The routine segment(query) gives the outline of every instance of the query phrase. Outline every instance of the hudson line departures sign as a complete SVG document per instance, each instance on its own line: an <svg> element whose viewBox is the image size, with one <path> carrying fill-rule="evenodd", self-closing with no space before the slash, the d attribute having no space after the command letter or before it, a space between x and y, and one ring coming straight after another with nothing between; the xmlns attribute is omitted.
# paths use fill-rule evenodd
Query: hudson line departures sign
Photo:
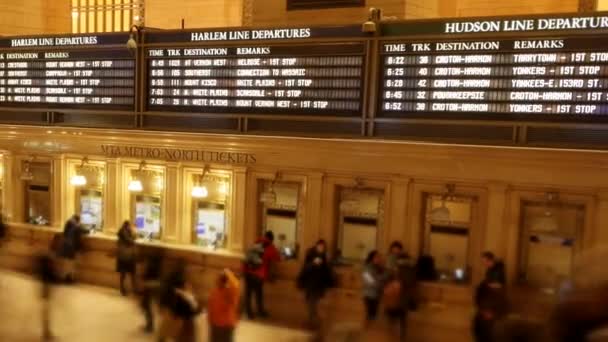
<svg viewBox="0 0 608 342"><path fill-rule="evenodd" d="M148 109L152 111L178 111L224 113L289 114L320 114L361 116L366 44L362 41L348 42L307 43L306 39L338 35L342 37L363 37L359 26L354 27L317 29L307 28L233 30L229 31L153 32L146 36L146 43L177 41L183 45L172 47L154 46L146 49L148 85ZM264 39L264 44L255 42Z"/></svg>
<svg viewBox="0 0 608 342"><path fill-rule="evenodd" d="M414 28L414 23L394 24L385 30L385 35L401 35L414 31L416 39L388 39L381 43L381 73L379 91L378 115L388 117L423 117L441 113L444 117L468 115L477 118L510 118L527 117L548 118L608 115L608 15L584 17L567 17L463 20L450 22L428 21L420 23Z"/></svg>
<svg viewBox="0 0 608 342"><path fill-rule="evenodd" d="M128 34L92 34L88 35L45 37L9 37L0 39L0 106L32 106L54 108L67 108L133 110L135 101L135 57L124 47Z"/></svg>

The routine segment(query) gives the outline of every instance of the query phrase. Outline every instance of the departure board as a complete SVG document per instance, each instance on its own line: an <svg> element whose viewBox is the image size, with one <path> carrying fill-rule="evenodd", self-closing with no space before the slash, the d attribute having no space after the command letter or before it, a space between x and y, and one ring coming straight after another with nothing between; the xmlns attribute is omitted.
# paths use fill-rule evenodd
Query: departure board
<svg viewBox="0 0 608 342"><path fill-rule="evenodd" d="M360 116L362 112L363 81L366 45L363 41L310 43L298 41L320 36L345 34L353 36L362 36L359 26L345 28L333 28L317 29L305 28L188 32L171 36L165 33L153 33L147 42L168 42L182 39L187 45L168 48L163 46L147 48L145 52L147 72L147 110L152 111L181 111L197 113L232 113ZM281 40L280 44L271 40Z"/></svg>
<svg viewBox="0 0 608 342"><path fill-rule="evenodd" d="M51 108L78 108L128 110L134 109L135 89L135 57L123 46L129 36L121 35L101 36L49 37L11 38L0 42L0 107L15 106L25 106ZM113 48L104 45L118 45Z"/></svg>
<svg viewBox="0 0 608 342"><path fill-rule="evenodd" d="M378 117L441 117L502 118L536 117L541 118L579 118L583 116L599 117L608 114L608 39L592 30L582 30L593 26L600 29L608 28L608 17L590 18L550 18L446 23L441 26L427 27L443 29L442 36L453 34L459 38L420 39L384 41L381 45ZM504 37L506 31L527 31L538 32L544 30L539 38L532 35L516 39L496 39L497 33ZM563 30L578 29L577 35L561 34L548 35L546 31ZM467 36L483 37L467 40Z"/></svg>

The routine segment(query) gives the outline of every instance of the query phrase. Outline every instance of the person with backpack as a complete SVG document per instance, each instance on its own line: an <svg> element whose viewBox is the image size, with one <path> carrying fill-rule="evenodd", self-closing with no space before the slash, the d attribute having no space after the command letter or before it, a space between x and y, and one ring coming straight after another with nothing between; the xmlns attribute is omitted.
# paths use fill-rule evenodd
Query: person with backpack
<svg viewBox="0 0 608 342"><path fill-rule="evenodd" d="M326 242L320 239L316 244L307 251L305 261L297 279L297 286L304 291L307 305L309 324L313 327L317 327L320 322L318 311L318 305L327 290L335 285L335 278L331 267L327 259L327 253Z"/></svg>
<svg viewBox="0 0 608 342"><path fill-rule="evenodd" d="M280 259L280 255L277 248L273 245L274 237L273 231L267 231L263 237L257 240L256 244L247 250L244 263L245 287L245 306L247 315L249 319L255 319L256 316L253 311L253 296L255 296L257 307L257 312L260 317L269 317L264 305L264 297L263 290L264 284L272 274L275 265Z"/></svg>

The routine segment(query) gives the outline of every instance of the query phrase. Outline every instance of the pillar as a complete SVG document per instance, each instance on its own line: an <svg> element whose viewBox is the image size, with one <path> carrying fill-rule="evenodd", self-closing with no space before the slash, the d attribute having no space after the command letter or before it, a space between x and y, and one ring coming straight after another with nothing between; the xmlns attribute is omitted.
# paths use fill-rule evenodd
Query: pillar
<svg viewBox="0 0 608 342"><path fill-rule="evenodd" d="M247 168L243 167L239 167L234 169L234 185L231 193L233 204L233 217L231 230L228 238L229 244L228 249L235 251L242 251L245 249L246 239L246 221L247 216L246 205L246 201L248 196L247 185ZM248 226L252 228L256 225L252 224Z"/></svg>
<svg viewBox="0 0 608 342"><path fill-rule="evenodd" d="M56 227L62 227L64 222L73 214L73 208L68 208L68 206L64 205L68 181L66 160L64 155L53 156L51 167L51 212L51 226Z"/></svg>
<svg viewBox="0 0 608 342"><path fill-rule="evenodd" d="M184 242L185 231L190 227L182 227L182 214L179 210L181 201L181 197L180 195L184 189L181 186L181 178L179 174L179 163L167 163L165 171L165 177L164 191L162 201L163 205L161 207L163 211L161 214L162 230L161 235L163 241L173 243Z"/></svg>
<svg viewBox="0 0 608 342"><path fill-rule="evenodd" d="M505 258L507 251L507 247L505 243L507 236L505 219L507 204L507 194L508 186L504 183L491 183L487 185L488 193L488 204L486 225L482 239L482 250L486 250L491 251L496 254L499 258Z"/></svg>
<svg viewBox="0 0 608 342"><path fill-rule="evenodd" d="M408 190L411 179L409 178L397 178L392 181L390 193L390 205L390 222L386 225L387 231L385 235L385 246L389 246L394 241L398 241L402 242L404 246L409 246L409 228L407 222L407 212Z"/></svg>
<svg viewBox="0 0 608 342"><path fill-rule="evenodd" d="M103 229L105 233L113 235L117 232L123 220L130 216L124 217L122 215L122 209L123 205L130 205L127 203L123 203L123 196L121 195L123 190L122 183L122 172L119 159L110 159L106 161L105 171L105 175L104 204L105 211L104 216L104 225Z"/></svg>
<svg viewBox="0 0 608 342"><path fill-rule="evenodd" d="M323 173L312 173L307 175L304 207L305 212L302 238L302 241L299 241L302 250L304 250L315 243L321 236L321 208L323 189Z"/></svg>

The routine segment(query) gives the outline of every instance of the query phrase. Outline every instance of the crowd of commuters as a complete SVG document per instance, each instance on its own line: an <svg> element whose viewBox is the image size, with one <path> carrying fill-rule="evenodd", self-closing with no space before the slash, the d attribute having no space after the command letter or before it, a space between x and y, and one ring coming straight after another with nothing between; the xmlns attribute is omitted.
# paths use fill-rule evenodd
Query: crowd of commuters
<svg viewBox="0 0 608 342"><path fill-rule="evenodd" d="M269 230L247 250L240 270L225 269L219 273L204 306L193 287L184 260L170 260L163 257L161 248L146 249L146 253L139 255L136 248L137 232L129 221L124 221L117 234L116 270L119 274L120 292L124 297L129 295L125 278L130 277L130 290L138 296L145 321L144 331L157 334L156 341L192 342L201 340L198 324L202 312L206 312L208 331L207 340L211 342L233 342L242 309L249 319L269 317L264 304L264 284L276 280L276 267L282 258L274 244L274 235ZM505 266L492 252L484 252L481 257L485 270L483 278L475 288L473 300L475 311L472 321L472 335L476 342L536 341L585 341L589 332L603 326L608 320L606 312L608 280L583 282L572 279L565 283L559 293L559 301L549 322L540 324L510 317ZM376 250L369 252L362 266L361 279L361 295L365 316L362 327L367 328L381 317L385 317L394 341L406 341L408 313L418 308L419 301L417 285L420 280L437 279L433 258L424 255L414 260L405 252L401 243L395 240L386 255ZM74 260L82 249L82 235L89 233L81 226L79 217L75 214L66 222L63 232L55 236L49 252L37 256L36 269L41 285L41 313L43 341L52 339L50 308L53 285L58 282L72 283L78 278ZM338 260L329 260L327 242L320 240L307 250L296 283L305 300L309 328L320 331L328 314L321 311L320 304L330 289L339 285L335 268L344 264ZM142 262L143 269L138 282L135 273L138 260ZM4 236L5 226L0 221L0 238Z"/></svg>

